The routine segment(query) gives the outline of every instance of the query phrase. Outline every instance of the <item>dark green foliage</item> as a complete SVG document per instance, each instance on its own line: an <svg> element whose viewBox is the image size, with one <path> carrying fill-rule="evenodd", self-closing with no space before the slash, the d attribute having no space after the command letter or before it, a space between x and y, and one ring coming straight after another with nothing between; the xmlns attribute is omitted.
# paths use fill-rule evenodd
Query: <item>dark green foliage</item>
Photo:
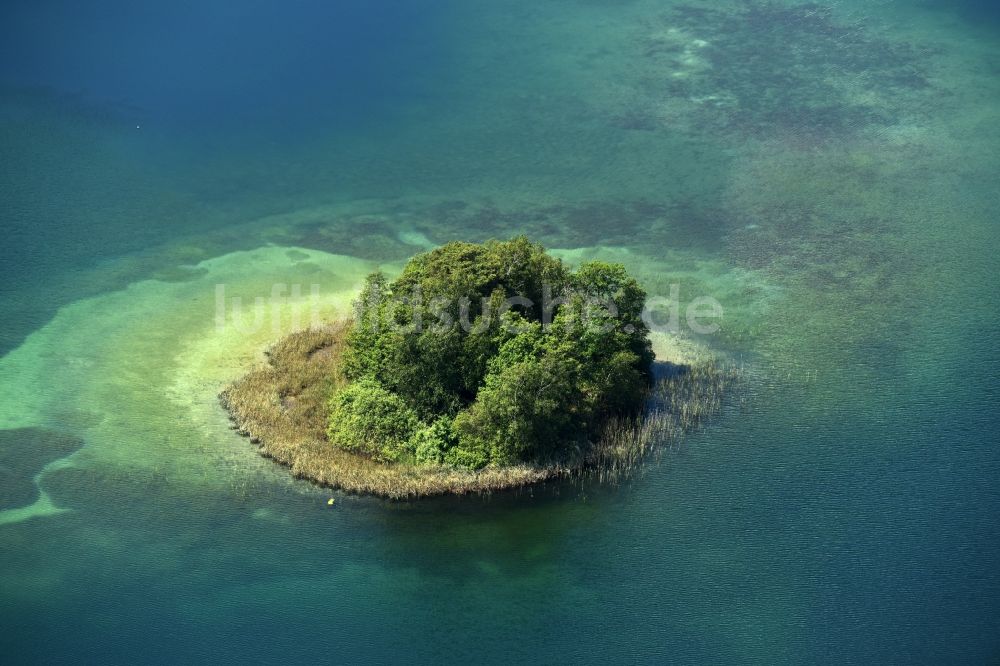
<svg viewBox="0 0 1000 666"><path fill-rule="evenodd" d="M410 444L420 425L416 416L401 397L385 389L375 381L366 378L351 384L335 394L331 400L328 433L329 438L342 448L386 461L397 461L410 452Z"/></svg>
<svg viewBox="0 0 1000 666"><path fill-rule="evenodd" d="M512 362L496 364L487 375L474 403L455 418L453 429L460 444L468 449L486 453L490 462L497 464L510 464L524 459L557 455L560 446L580 437L586 430L577 427L578 411L583 405L583 394L576 381L580 374L579 363L564 352L546 350L536 356L530 354Z"/></svg>
<svg viewBox="0 0 1000 666"><path fill-rule="evenodd" d="M621 265L592 261L572 273L539 246L521 237L506 242L452 243L413 258L392 284L379 274L370 275L359 300L344 359L345 375L354 383L331 399L329 438L337 446L387 461L410 460L475 468L528 461L557 460L583 449L607 417L633 413L643 405L650 381L651 348L641 315L646 294Z"/></svg>
<svg viewBox="0 0 1000 666"><path fill-rule="evenodd" d="M422 427L416 431L411 439L410 445L418 463L444 463L448 451L454 451L455 440L452 431L452 418L443 416L436 419L430 426Z"/></svg>

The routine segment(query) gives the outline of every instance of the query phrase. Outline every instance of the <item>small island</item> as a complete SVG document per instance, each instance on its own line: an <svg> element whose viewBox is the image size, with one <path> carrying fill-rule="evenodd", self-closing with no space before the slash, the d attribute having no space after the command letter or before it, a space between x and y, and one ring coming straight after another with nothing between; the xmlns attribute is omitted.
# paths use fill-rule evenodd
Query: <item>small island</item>
<svg viewBox="0 0 1000 666"><path fill-rule="evenodd" d="M260 446L262 454L291 467L296 476L348 491L396 499L448 493L492 492L592 469L612 479L635 467L656 439L667 437L717 409L728 374L712 362L695 367L656 362L643 314L647 294L622 265L592 260L572 270L525 237L482 243L453 242L411 259L394 281L377 272L369 275L356 301L354 318L289 335L267 351L268 365L254 370L225 389L220 396L238 431Z"/></svg>

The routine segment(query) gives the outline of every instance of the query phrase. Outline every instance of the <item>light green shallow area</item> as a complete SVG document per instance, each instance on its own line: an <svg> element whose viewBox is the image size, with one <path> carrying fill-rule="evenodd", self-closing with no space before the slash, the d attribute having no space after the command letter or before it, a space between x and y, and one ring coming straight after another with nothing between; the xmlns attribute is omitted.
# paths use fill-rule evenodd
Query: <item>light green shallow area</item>
<svg viewBox="0 0 1000 666"><path fill-rule="evenodd" d="M87 445L71 457L72 465L106 466L125 476L141 471L160 475L173 484L230 484L266 471L243 439L232 436L216 397L223 386L262 359L267 344L294 330L349 314L353 296L374 264L358 259L296 248L271 246L222 256L199 263L187 282L148 280L133 283L125 289L76 302L61 308L52 321L0 361L0 401L6 408L0 417L2 428L41 426L72 433L85 439ZM47 497L28 510L0 512L0 520L20 519L53 511ZM270 298L278 284L277 298Z"/></svg>

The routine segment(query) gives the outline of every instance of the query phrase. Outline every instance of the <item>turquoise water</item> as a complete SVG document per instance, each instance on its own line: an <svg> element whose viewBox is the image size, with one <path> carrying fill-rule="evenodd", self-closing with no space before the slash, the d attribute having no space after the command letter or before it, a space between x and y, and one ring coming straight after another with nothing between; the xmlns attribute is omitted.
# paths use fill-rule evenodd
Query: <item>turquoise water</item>
<svg viewBox="0 0 1000 666"><path fill-rule="evenodd" d="M993 663L1000 659L1000 575L997 290L1000 21L990 3L895 2L818 4L570 0L483 2L128 3L8 2L0 11L0 307L0 627L4 663L253 661L418 662L935 663ZM343 307L366 270L392 267L430 244L528 233L573 261L596 255L626 262L654 295L711 296L726 309L719 333L701 336L682 329L679 342L742 363L749 386L706 426L662 451L640 475L617 487L572 481L488 497L392 503L348 496L292 480L231 431L213 396L291 322L290 303L254 336L215 327L216 284L249 303L278 283L322 286L327 314Z"/></svg>

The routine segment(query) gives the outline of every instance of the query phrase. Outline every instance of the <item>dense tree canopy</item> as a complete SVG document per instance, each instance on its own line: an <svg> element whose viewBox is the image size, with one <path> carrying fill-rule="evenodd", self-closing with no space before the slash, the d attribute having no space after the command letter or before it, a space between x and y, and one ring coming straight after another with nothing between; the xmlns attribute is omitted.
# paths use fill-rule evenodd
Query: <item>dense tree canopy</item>
<svg viewBox="0 0 1000 666"><path fill-rule="evenodd" d="M510 241L479 244L455 242L413 258L391 284L380 272L370 275L359 299L344 358L344 371L351 383L331 398L328 436L334 445L384 461L451 464L470 468L557 459L583 447L606 417L641 409L650 382L651 348L641 315L646 293L621 265L594 261L570 271L538 245L521 236Z"/></svg>

